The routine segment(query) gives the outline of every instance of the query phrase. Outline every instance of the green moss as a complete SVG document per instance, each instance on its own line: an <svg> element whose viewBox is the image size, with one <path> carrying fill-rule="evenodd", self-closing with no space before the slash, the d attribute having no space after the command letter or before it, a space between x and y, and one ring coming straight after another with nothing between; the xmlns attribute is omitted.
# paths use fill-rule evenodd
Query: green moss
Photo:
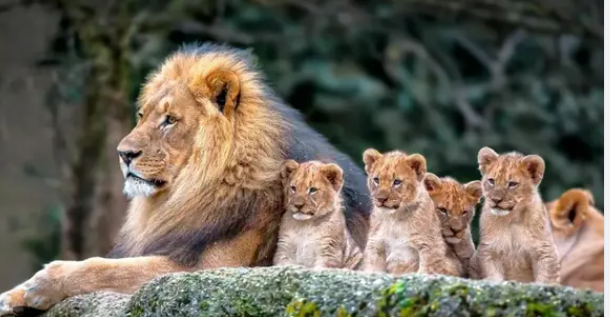
<svg viewBox="0 0 610 317"><path fill-rule="evenodd" d="M173 274L159 278L146 285L121 307L116 316L146 317L151 316L363 316L540 316L603 316L603 295L569 288L511 283L493 283L446 277L436 277L414 274L396 278L381 274L372 274L342 270L313 271L291 267L248 269L222 269L186 274ZM87 301L78 303L69 300L57 306L80 305L81 310L65 316L88 316L83 314L88 308Z"/></svg>

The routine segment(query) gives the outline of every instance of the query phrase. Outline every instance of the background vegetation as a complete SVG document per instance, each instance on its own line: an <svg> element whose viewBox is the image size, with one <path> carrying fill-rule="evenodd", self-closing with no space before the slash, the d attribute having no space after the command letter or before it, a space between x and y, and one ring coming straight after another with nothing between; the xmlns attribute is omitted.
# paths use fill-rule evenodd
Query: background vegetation
<svg viewBox="0 0 610 317"><path fill-rule="evenodd" d="M592 190L599 208L603 210L603 0L564 0L548 1L504 0L406 0L402 1L304 0L209 1L201 0L148 1L138 0L32 0L7 4L1 11L24 5L42 5L59 16L57 34L37 67L54 69L58 77L45 102L53 124L54 159L58 168L60 207L50 209L62 230L49 230L42 246L29 240L28 244L44 261L57 256L52 250L61 250L61 257L78 259L107 252L125 211L114 147L133 124L133 103L147 72L159 65L167 54L184 44L197 41L217 41L252 49L271 85L290 104L303 112L310 124L359 162L364 148L395 149L425 154L430 170L439 175L450 175L463 182L481 178L476 166L476 153L484 144L498 150L541 154L548 164L541 191L546 200L554 199L569 187L584 187ZM66 127L60 124L63 113L69 112L74 124Z"/></svg>

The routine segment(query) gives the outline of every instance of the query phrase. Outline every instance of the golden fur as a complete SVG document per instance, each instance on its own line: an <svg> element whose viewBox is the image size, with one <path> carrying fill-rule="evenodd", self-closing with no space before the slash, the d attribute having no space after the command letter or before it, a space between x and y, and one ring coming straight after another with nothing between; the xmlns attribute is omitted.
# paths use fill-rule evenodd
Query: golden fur
<svg viewBox="0 0 610 317"><path fill-rule="evenodd" d="M371 227L368 242L364 253L363 270L387 272L396 275L414 272L433 274L459 275L456 263L447 258L447 248L441 234L441 226L437 215L434 211L434 205L423 185L423 180L426 173L426 161L424 157L418 154L408 155L399 151L395 151L383 154L373 149L368 149L364 154L365 169L368 175L368 182L372 198L375 205L371 219Z"/></svg>
<svg viewBox="0 0 610 317"><path fill-rule="evenodd" d="M427 173L424 179L424 185L435 206L435 210L441 221L441 231L444 239L447 244L448 257L457 262L458 264L460 276L464 277L477 278L479 274L474 260L476 251L471 232L471 223L474 217L476 204L478 204L482 196L482 189L480 181L473 181L466 184L461 184L455 180L449 177L439 178L435 175L431 173Z"/></svg>
<svg viewBox="0 0 610 317"><path fill-rule="evenodd" d="M343 186L343 170L337 165L333 163L323 163L319 161L311 161L300 164L293 160L287 160L283 166L281 174L284 181L285 205L285 212L281 222L277 249L274 259L274 265L298 265L317 268L355 268L362 258L362 253L351 237L347 229L342 205L341 190Z"/></svg>
<svg viewBox="0 0 610 317"><path fill-rule="evenodd" d="M479 168L483 177L483 193L485 198L480 223L480 240L477 255L482 277L486 279L498 281L507 280L553 284L559 283L559 264L557 250L554 244L547 212L538 191L538 186L543 178L545 166L543 159L535 154L526 156L516 153L499 155L487 146L479 151L478 158Z"/></svg>
<svg viewBox="0 0 610 317"><path fill-rule="evenodd" d="M251 64L249 53L211 44L184 48L170 57L149 77L140 94L137 125L118 145L121 168L125 176L125 194L132 198L126 221L112 255L121 259L97 258L79 262L61 261L52 262L25 283L0 296L0 315L12 312L14 307L25 304L38 309L46 309L66 297L101 290L130 293L152 278L171 272L220 267L270 265L273 259L282 212L282 186L278 169L284 159L322 156L341 165L347 172L345 176L347 225L361 246L368 231L368 204L364 174L344 155L337 151L321 136L306 125L298 112L289 108L266 86L259 73Z"/></svg>
<svg viewBox="0 0 610 317"><path fill-rule="evenodd" d="M594 200L592 195L589 191L575 188L567 191L557 200L547 203L547 207L549 211L554 239L559 252L559 257L561 261L560 280L563 285L584 289L589 289L599 292L604 292L604 217L594 206Z"/></svg>

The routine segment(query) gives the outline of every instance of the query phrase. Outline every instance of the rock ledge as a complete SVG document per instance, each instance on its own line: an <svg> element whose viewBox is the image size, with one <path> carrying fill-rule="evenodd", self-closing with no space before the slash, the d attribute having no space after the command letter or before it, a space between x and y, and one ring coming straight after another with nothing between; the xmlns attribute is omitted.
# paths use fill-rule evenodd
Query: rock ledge
<svg viewBox="0 0 610 317"><path fill-rule="evenodd" d="M70 298L52 308L45 316L54 317L130 316L134 317L157 316L416 316L603 316L603 294L577 290L571 288L521 284L508 282L498 283L413 274L395 278L386 275L340 270L313 271L294 267L270 267L247 269L221 269L190 273L172 274L153 280L132 296L104 292Z"/></svg>

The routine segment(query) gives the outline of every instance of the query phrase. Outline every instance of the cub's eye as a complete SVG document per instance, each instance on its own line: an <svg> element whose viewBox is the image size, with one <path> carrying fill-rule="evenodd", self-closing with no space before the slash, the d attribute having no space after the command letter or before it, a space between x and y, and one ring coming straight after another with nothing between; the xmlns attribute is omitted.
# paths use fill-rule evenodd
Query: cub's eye
<svg viewBox="0 0 610 317"><path fill-rule="evenodd" d="M167 115L162 125L165 126L171 125L176 123L177 121L177 119L175 117Z"/></svg>
<svg viewBox="0 0 610 317"><path fill-rule="evenodd" d="M488 181L487 182L491 185L495 185L495 180L491 178L490 178L486 180Z"/></svg>
<svg viewBox="0 0 610 317"><path fill-rule="evenodd" d="M447 214L447 209L445 208L438 208L438 210L443 216L447 216L448 212Z"/></svg>
<svg viewBox="0 0 610 317"><path fill-rule="evenodd" d="M508 187L511 188L515 188L520 184L517 182L513 181L509 181L508 183Z"/></svg>
<svg viewBox="0 0 610 317"><path fill-rule="evenodd" d="M142 112L138 112L137 117L138 115L138 119L141 119L143 117L143 113Z"/></svg>
<svg viewBox="0 0 610 317"><path fill-rule="evenodd" d="M395 179L393 183L394 186L397 186L401 184L403 182L401 181L403 180Z"/></svg>
<svg viewBox="0 0 610 317"><path fill-rule="evenodd" d="M317 188L313 187L312 186L309 190L309 193L312 194L317 192Z"/></svg>
<svg viewBox="0 0 610 317"><path fill-rule="evenodd" d="M379 178L378 177L374 177L373 180L375 184L379 184Z"/></svg>
<svg viewBox="0 0 610 317"><path fill-rule="evenodd" d="M290 186L290 189L293 193L296 192L296 187L294 186Z"/></svg>
<svg viewBox="0 0 610 317"><path fill-rule="evenodd" d="M466 210L462 212L462 217L466 217L468 215L469 211Z"/></svg>

